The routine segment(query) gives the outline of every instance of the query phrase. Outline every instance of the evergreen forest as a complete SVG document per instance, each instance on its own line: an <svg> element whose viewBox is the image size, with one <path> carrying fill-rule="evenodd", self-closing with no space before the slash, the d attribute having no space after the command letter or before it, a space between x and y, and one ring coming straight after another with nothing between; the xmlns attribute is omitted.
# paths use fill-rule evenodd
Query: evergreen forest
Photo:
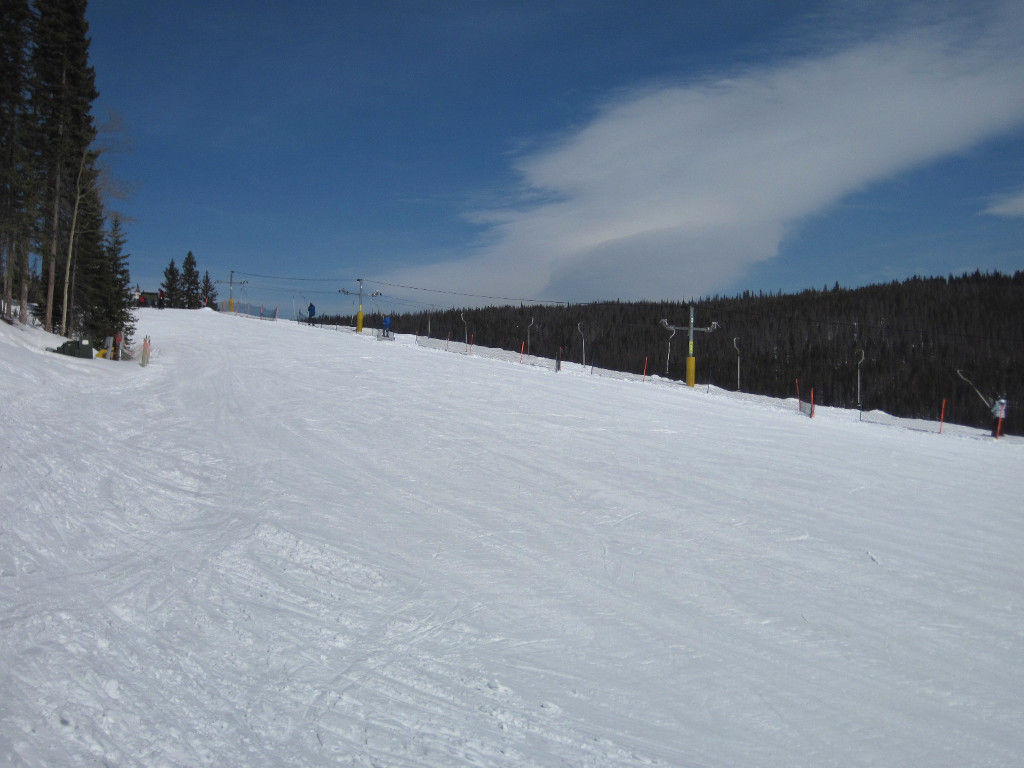
<svg viewBox="0 0 1024 768"><path fill-rule="evenodd" d="M164 280L159 288L165 292L165 306L171 308L194 309L208 307L217 310L218 291L207 270L200 280L197 260L190 250L183 260L180 269L172 258L164 272Z"/></svg>
<svg viewBox="0 0 1024 768"><path fill-rule="evenodd" d="M781 398L796 396L797 379L805 397L813 387L816 405L883 411L894 416L939 420L944 404L946 421L988 428L992 422L986 402L1005 395L1009 404L1003 432L1024 432L1024 271L1011 275L977 272L960 276L921 278L851 289L836 286L789 295L746 292L733 298L716 296L693 301L695 328L717 328L693 333L697 383ZM691 311L687 302L612 302L584 304L496 307L402 314L391 317L393 331L511 350L549 358L639 374L644 371L684 382ZM336 317L338 323L355 324L353 316ZM380 319L370 315L365 324L379 327Z"/></svg>
<svg viewBox="0 0 1024 768"><path fill-rule="evenodd" d="M0 282L0 318L28 323L32 307L45 329L67 337L88 339L97 345L108 335L132 336L131 287L123 222L104 208L113 191L98 162L103 151L97 141L99 133L91 113L97 94L94 69L90 66L86 0L4 0L0 5Z"/></svg>

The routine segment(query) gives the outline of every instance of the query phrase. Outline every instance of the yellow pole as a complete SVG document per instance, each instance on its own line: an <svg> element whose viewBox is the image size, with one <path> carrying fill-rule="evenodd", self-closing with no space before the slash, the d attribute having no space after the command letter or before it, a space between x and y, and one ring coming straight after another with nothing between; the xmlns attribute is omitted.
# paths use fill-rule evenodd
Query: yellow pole
<svg viewBox="0 0 1024 768"><path fill-rule="evenodd" d="M357 315L357 333L362 333L363 327L363 309L360 303Z"/></svg>
<svg viewBox="0 0 1024 768"><path fill-rule="evenodd" d="M693 335L693 308L691 305L690 336L688 346L688 356L686 362L686 385L690 387L695 387L695 364Z"/></svg>

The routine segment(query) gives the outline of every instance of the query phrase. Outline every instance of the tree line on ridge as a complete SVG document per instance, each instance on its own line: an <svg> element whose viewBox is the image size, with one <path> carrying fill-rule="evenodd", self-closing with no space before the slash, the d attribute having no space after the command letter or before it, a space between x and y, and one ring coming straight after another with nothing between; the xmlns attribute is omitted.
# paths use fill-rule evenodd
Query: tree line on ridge
<svg viewBox="0 0 1024 768"><path fill-rule="evenodd" d="M945 420L968 425L988 426L991 419L985 401L1006 395L1009 405L1004 432L1020 432L1024 386L1024 271L1010 275L977 272L960 276L921 278L849 289L838 286L792 294L745 293L732 297L713 296L694 301L696 328L718 324L717 330L694 334L697 382L735 390L739 363L739 390L780 398L795 396L797 379L804 393L814 388L816 404L883 411L894 416L939 420L945 399ZM607 302L585 304L487 307L392 315L392 331L446 339L519 352L528 339L531 354L625 372L654 374L684 381L689 321L688 302ZM353 316L337 316L323 321L354 325ZM661 320L678 329L672 338Z"/></svg>

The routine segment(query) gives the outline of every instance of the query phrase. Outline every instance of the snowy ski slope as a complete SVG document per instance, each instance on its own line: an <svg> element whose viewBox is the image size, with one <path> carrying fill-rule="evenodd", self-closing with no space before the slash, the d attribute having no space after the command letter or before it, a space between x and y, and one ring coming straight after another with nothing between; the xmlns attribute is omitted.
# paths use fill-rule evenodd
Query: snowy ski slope
<svg viewBox="0 0 1024 768"><path fill-rule="evenodd" d="M44 352L55 338L0 324L0 764L16 766L844 766L1017 766L1024 757L1024 439L986 437L981 430L922 423L868 424L849 412L820 408L811 421L793 403L662 382L603 378L569 365L560 373L475 350L472 356L346 333L198 311L142 310L137 335L154 339L151 366L64 357Z"/></svg>

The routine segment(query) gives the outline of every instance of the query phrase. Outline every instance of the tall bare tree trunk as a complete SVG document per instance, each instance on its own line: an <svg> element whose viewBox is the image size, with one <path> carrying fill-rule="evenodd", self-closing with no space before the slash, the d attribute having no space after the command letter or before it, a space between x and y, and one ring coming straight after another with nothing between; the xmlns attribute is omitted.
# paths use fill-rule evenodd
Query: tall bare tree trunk
<svg viewBox="0 0 1024 768"><path fill-rule="evenodd" d="M45 312L44 329L48 332L52 332L53 304L55 287L57 246L59 235L59 215L61 200L61 183L62 173L58 170L56 178L54 201L52 219L52 227L49 258L47 296Z"/></svg>
<svg viewBox="0 0 1024 768"><path fill-rule="evenodd" d="M77 225L77 219L82 195L81 180L88 151L84 151L82 157L76 183L75 201L69 236L63 294L61 332L61 336L66 336L68 309L68 294L73 250Z"/></svg>
<svg viewBox="0 0 1024 768"><path fill-rule="evenodd" d="M22 275L20 297L20 319L22 324L27 324L28 320L28 299L30 275L30 250L22 242Z"/></svg>
<svg viewBox="0 0 1024 768"><path fill-rule="evenodd" d="M12 292L11 282L13 278L13 272L12 268L13 260L13 237L0 236L0 263L3 267L3 295L0 299L0 313L8 322L11 318L12 310L11 292Z"/></svg>

